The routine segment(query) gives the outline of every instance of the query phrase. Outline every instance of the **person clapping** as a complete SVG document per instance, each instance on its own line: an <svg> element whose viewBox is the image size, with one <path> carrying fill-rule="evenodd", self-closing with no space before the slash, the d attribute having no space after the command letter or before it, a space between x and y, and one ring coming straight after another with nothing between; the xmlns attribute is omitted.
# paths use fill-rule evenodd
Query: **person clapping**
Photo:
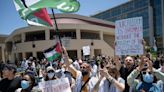
<svg viewBox="0 0 164 92"><path fill-rule="evenodd" d="M120 77L119 71L117 70L116 66L112 65L107 65L106 68L102 69L100 69L100 74L101 76L96 85L94 88L94 92L123 92L125 88L125 81L124 79Z"/></svg>

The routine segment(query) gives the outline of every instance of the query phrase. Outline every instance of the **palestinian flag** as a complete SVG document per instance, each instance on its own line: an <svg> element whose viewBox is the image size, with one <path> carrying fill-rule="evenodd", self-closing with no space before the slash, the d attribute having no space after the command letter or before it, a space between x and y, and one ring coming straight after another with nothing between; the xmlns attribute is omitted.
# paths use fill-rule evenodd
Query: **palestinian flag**
<svg viewBox="0 0 164 92"><path fill-rule="evenodd" d="M48 61L50 62L54 60L60 59L61 57L62 51L60 47L60 43L58 42L57 41L56 45L53 46L49 48L44 51L44 54Z"/></svg>
<svg viewBox="0 0 164 92"><path fill-rule="evenodd" d="M33 14L33 12L37 11L43 8L50 8L57 9L63 12L70 13L75 12L79 10L80 4L77 0L14 0L14 3L16 7L16 9L19 13L22 19L26 20L27 19L29 15Z"/></svg>
<svg viewBox="0 0 164 92"><path fill-rule="evenodd" d="M41 9L37 11L32 14L29 15L26 20L29 25L43 26L53 26L53 24L48 14L46 9L44 8L42 9Z"/></svg>
<svg viewBox="0 0 164 92"><path fill-rule="evenodd" d="M22 19L26 21L28 21L26 22L30 25L43 26L45 26L50 27L48 26L53 26L53 24L47 12L46 8L37 8L33 10L30 9L28 5L30 4L34 4L38 2L38 0L14 0L14 2L16 9L19 13ZM25 17L26 14L26 19ZM24 11L26 12L23 12Z"/></svg>

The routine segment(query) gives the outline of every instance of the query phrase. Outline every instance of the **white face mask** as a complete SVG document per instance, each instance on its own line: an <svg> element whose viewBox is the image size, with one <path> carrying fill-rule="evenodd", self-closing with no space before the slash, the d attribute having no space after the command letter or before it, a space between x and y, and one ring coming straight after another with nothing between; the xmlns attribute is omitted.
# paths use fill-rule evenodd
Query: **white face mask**
<svg viewBox="0 0 164 92"><path fill-rule="evenodd" d="M53 78L55 73L48 73L48 78L51 79Z"/></svg>

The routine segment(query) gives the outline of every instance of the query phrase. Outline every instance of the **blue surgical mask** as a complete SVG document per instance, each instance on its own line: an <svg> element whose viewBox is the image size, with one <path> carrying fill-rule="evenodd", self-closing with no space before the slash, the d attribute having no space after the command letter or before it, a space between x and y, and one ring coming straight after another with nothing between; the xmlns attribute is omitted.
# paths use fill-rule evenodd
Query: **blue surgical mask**
<svg viewBox="0 0 164 92"><path fill-rule="evenodd" d="M29 86L29 81L23 80L22 79L21 84L22 89L27 89Z"/></svg>
<svg viewBox="0 0 164 92"><path fill-rule="evenodd" d="M151 74L146 73L146 74L141 75L143 76L143 81L147 83L153 83L154 79L154 76Z"/></svg>

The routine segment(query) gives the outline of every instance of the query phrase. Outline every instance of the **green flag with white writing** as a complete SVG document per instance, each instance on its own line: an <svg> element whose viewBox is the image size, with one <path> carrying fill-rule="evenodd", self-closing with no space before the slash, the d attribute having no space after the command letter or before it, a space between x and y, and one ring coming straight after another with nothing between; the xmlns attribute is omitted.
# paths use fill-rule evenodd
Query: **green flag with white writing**
<svg viewBox="0 0 164 92"><path fill-rule="evenodd" d="M69 13L76 12L79 10L80 4L77 0L14 0L14 2L16 6L16 8L22 18L25 19L32 13L35 11L36 11L43 8L52 8L57 9L63 12Z"/></svg>

